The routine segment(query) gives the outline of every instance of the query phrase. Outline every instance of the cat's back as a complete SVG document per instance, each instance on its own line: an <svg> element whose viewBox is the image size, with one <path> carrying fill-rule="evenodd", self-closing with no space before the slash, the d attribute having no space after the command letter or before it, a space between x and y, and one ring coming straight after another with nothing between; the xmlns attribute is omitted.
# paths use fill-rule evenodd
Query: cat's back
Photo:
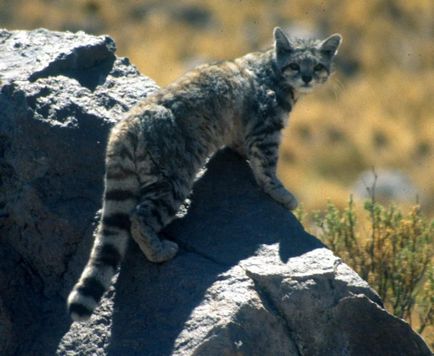
<svg viewBox="0 0 434 356"><path fill-rule="evenodd" d="M116 125L115 131L130 131L143 138L151 148L161 146L161 141L168 137L173 141L183 140L184 142L199 141L209 146L206 152L212 151L224 144L233 136L237 125L236 121L246 109L253 96L254 78L252 67L260 54L251 54L235 60L202 65L188 72L172 83L146 98L128 113L126 119Z"/></svg>
<svg viewBox="0 0 434 356"><path fill-rule="evenodd" d="M162 90L160 94L155 97L153 101L163 105L167 107L171 107L173 103L177 104L181 103L191 108L200 108L200 106L209 106L217 105L222 109L226 106L231 105L236 99L241 97L249 83L246 79L241 69L235 62L229 61L223 61L218 63L202 65L188 72Z"/></svg>

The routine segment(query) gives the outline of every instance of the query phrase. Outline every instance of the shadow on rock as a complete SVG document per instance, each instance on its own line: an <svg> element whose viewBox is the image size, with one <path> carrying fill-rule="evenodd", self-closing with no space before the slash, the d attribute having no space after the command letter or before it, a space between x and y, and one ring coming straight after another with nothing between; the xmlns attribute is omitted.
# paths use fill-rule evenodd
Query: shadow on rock
<svg viewBox="0 0 434 356"><path fill-rule="evenodd" d="M155 265L147 262L135 244L132 243L117 280L113 311L110 344L107 351L109 355L134 354L138 351L147 355L170 355L173 351L174 343L192 312L203 300L204 295L208 288L221 278L222 274L237 265L240 261L259 254L263 245L274 245L278 243L280 259L284 263L291 258L323 246L319 241L305 232L299 222L285 209L262 193L256 185L246 162L228 149L216 155L210 162L206 172L195 186L191 205L187 214L173 223L164 231L164 235L180 243L181 251L175 259L162 265Z"/></svg>

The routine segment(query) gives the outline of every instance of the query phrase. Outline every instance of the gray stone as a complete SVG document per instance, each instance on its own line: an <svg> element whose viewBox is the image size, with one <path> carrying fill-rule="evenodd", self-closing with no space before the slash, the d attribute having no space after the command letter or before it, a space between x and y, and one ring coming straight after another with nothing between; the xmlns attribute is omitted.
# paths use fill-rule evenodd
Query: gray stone
<svg viewBox="0 0 434 356"><path fill-rule="evenodd" d="M80 274L88 256L97 212L101 204L104 148L109 128L137 101L158 89L151 80L142 76L124 59L115 57L113 41L107 37L36 30L36 31L0 31L0 63L2 70L0 89L0 321L0 354L47 355L284 355L429 355L430 351L420 337L406 323L385 312L378 296L359 276L304 230L294 216L259 190L245 161L229 150L224 150L211 159L204 174L196 182L188 211L163 231L165 237L177 241L182 248L175 259L160 265L149 263L132 241L120 271L92 318L86 323L71 323L65 311L65 297Z"/></svg>
<svg viewBox="0 0 434 356"><path fill-rule="evenodd" d="M353 185L352 189L357 198L370 199L372 195L372 189L375 188L375 198L384 202L392 202L396 201L407 202L416 202L419 195L418 190L407 175L399 170L382 169L375 172L368 170L361 173Z"/></svg>

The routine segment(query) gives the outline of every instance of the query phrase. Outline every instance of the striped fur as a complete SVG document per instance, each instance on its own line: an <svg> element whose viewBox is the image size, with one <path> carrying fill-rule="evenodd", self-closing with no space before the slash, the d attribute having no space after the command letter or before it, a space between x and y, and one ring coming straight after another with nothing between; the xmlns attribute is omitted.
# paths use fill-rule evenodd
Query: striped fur
<svg viewBox="0 0 434 356"><path fill-rule="evenodd" d="M275 46L267 51L249 54L236 60L198 67L158 93L146 99L131 111L126 118L115 125L110 134L106 155L105 187L102 214L90 258L80 278L68 297L68 306L72 319L79 321L88 319L107 289L125 253L130 234L149 260L157 263L169 260L177 253L178 247L175 242L159 239L158 232L172 221L179 207L190 193L196 174L210 156L223 146L232 147L248 159L258 185L275 200L290 209L295 209L297 202L293 195L286 190L276 175L277 155L281 129L285 126L289 113L299 96L327 79L332 61L341 40L339 34L322 41L291 40L277 27L274 32Z"/></svg>

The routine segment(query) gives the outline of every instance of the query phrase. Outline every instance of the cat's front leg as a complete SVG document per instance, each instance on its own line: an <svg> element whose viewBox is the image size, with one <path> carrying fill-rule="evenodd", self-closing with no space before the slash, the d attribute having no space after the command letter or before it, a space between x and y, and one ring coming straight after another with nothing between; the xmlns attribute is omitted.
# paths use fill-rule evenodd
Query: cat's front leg
<svg viewBox="0 0 434 356"><path fill-rule="evenodd" d="M272 198L289 209L292 210L296 208L298 203L294 195L287 190L276 176L276 170L278 155L279 138L278 133L274 136L268 136L266 140L260 140L260 139L252 141L248 144L247 154L250 166L253 172L257 184Z"/></svg>

